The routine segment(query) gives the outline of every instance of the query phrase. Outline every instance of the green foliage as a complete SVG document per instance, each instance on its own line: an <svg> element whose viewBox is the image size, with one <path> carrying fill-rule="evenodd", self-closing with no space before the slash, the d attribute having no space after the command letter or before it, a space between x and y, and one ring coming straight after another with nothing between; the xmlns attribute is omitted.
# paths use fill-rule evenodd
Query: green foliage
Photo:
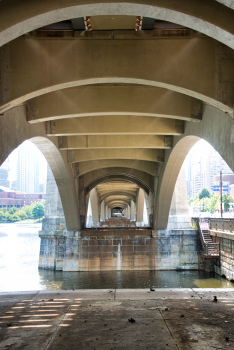
<svg viewBox="0 0 234 350"><path fill-rule="evenodd" d="M23 209L27 216L28 217L30 217L32 214L32 209L34 204L30 205L32 206L25 206Z"/></svg>
<svg viewBox="0 0 234 350"><path fill-rule="evenodd" d="M35 203L34 203L30 206L26 206L22 208L20 210L15 207L13 207L8 210L5 208L0 209L0 221L7 221L14 222L24 220L28 218L32 217L36 219L40 218L44 216L45 204L45 200L43 200L43 201Z"/></svg>
<svg viewBox="0 0 234 350"><path fill-rule="evenodd" d="M234 203L234 199L229 195L223 195L222 198L224 204L224 208L225 210L229 209L229 203Z"/></svg>
<svg viewBox="0 0 234 350"><path fill-rule="evenodd" d="M14 206L8 210L9 215L10 214L13 214L17 212L19 210Z"/></svg>
<svg viewBox="0 0 234 350"><path fill-rule="evenodd" d="M201 189L198 193L199 200L200 200L204 198L209 198L211 197L211 193L210 192L207 188L205 188Z"/></svg>
<svg viewBox="0 0 234 350"><path fill-rule="evenodd" d="M8 220L12 222L20 221L21 220L19 216L18 212L13 213L15 214L9 214Z"/></svg>
<svg viewBox="0 0 234 350"><path fill-rule="evenodd" d="M45 206L44 207L43 203L39 202L37 203L35 203L33 208L32 210L32 214L33 218L38 219L43 217L44 216Z"/></svg>
<svg viewBox="0 0 234 350"><path fill-rule="evenodd" d="M207 189L203 188L198 194L196 194L194 198L190 198L189 201L190 202L192 206L199 206L202 208L201 211L210 212L214 212L220 210L220 195L218 194L214 194L210 193ZM227 210L229 209L230 205L228 204L233 203L234 203L234 199L229 195L223 195L222 199L224 204L224 209ZM204 196L205 194L210 195L208 196Z"/></svg>
<svg viewBox="0 0 234 350"><path fill-rule="evenodd" d="M198 228L195 221L194 223L193 221L192 227L191 225L191 229L193 229L197 230Z"/></svg>
<svg viewBox="0 0 234 350"><path fill-rule="evenodd" d="M22 208L18 213L18 215L21 221L22 220L29 218L28 217L25 211L24 212L24 208Z"/></svg>

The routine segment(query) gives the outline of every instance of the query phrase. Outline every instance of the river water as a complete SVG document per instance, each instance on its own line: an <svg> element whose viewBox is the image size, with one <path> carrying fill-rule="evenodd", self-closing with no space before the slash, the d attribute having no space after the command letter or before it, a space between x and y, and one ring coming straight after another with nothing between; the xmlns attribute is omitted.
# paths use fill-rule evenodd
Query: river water
<svg viewBox="0 0 234 350"><path fill-rule="evenodd" d="M38 270L38 265L40 242L37 232L41 229L41 224L0 224L0 292L7 291L20 291L41 290L45 289L50 290L64 289L62 290L81 289L96 289L100 288L104 289L121 288L147 288L151 287L160 288L234 288L234 284L212 273L207 273L203 271L121 271L95 272L69 272Z"/></svg>

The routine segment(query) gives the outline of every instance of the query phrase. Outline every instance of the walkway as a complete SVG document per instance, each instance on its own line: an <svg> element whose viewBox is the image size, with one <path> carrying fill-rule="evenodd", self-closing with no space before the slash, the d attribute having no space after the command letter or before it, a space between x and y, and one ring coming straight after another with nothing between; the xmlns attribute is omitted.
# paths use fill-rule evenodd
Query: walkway
<svg viewBox="0 0 234 350"><path fill-rule="evenodd" d="M159 289L155 291L143 290L122 290L40 291L21 293L0 293L0 349L51 350L79 349L114 350L158 349L179 350L191 349L208 350L234 348L234 312L233 295L234 289L171 289ZM214 294L218 299L217 303L212 302Z"/></svg>

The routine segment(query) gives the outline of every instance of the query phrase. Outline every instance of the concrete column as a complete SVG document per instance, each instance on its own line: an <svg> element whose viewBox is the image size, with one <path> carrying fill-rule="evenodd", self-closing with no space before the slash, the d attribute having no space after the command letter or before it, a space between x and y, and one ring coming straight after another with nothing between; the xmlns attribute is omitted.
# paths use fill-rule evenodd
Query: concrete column
<svg viewBox="0 0 234 350"><path fill-rule="evenodd" d="M111 216L111 210L112 209L108 208L109 219Z"/></svg>
<svg viewBox="0 0 234 350"><path fill-rule="evenodd" d="M128 205L128 219L130 219L131 212L130 207L130 205Z"/></svg>
<svg viewBox="0 0 234 350"><path fill-rule="evenodd" d="M46 194L45 213L44 218L42 222L42 231L51 230L65 230L66 228L65 220L64 215L63 209L59 193L53 174L48 164L47 165L47 181Z"/></svg>
<svg viewBox="0 0 234 350"><path fill-rule="evenodd" d="M105 211L105 219L107 220L109 218L108 207L106 204Z"/></svg>
<svg viewBox="0 0 234 350"><path fill-rule="evenodd" d="M133 200L131 200L130 213L130 217L131 221L135 221L135 204Z"/></svg>
<svg viewBox="0 0 234 350"><path fill-rule="evenodd" d="M138 193L137 202L137 217L136 221L139 222L143 222L143 218L144 202L145 198L144 197L144 191L140 188Z"/></svg>
<svg viewBox="0 0 234 350"><path fill-rule="evenodd" d="M85 200L85 194L84 181L85 180L80 177L78 179L78 177L76 178L79 196L79 205L80 223L80 229L85 228L85 226L87 215L87 210Z"/></svg>
<svg viewBox="0 0 234 350"><path fill-rule="evenodd" d="M181 228L186 229L190 228L191 224L191 219L189 215L189 207L187 197L186 174L185 164L183 164L183 165L178 176L174 190L170 209L167 228L170 229L177 229Z"/></svg>
<svg viewBox="0 0 234 350"><path fill-rule="evenodd" d="M99 222L99 218L98 203L98 199L96 190L94 187L90 193L90 198L92 213L92 221L93 223L97 223Z"/></svg>
<svg viewBox="0 0 234 350"><path fill-rule="evenodd" d="M104 221L105 219L105 204L103 200L101 203L101 214L100 221Z"/></svg>

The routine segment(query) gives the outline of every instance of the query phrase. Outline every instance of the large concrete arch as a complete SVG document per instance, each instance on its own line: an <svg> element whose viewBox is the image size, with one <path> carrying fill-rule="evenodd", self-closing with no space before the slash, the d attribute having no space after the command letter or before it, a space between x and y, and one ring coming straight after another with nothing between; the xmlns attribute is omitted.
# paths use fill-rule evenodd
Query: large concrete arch
<svg viewBox="0 0 234 350"><path fill-rule="evenodd" d="M130 193L127 191L114 191L116 192L111 192L104 194L99 197L99 201L101 202L107 198L113 195L118 195L122 196L123 195L131 199L135 202L136 200L136 196L131 193Z"/></svg>
<svg viewBox="0 0 234 350"><path fill-rule="evenodd" d="M99 184L107 182L116 181L121 181L133 183L142 188L148 195L151 190L147 185L139 180L139 179L125 175L112 174L110 175L104 176L94 180L90 184L86 186L85 191L85 195L86 195L95 187Z"/></svg>
<svg viewBox="0 0 234 350"><path fill-rule="evenodd" d="M159 163L155 162L148 161L130 160L122 160L118 159L114 160L110 159L108 160L96 160L84 162L79 163L79 175L83 175L91 171L109 167L123 167L143 171L149 174L154 176L157 174L159 167Z"/></svg>
<svg viewBox="0 0 234 350"><path fill-rule="evenodd" d="M75 197L75 193L73 177L70 167L67 163L66 156L61 154L56 143L57 139L49 139L46 134L45 125L37 126L29 125L26 120L26 106L19 106L5 113L5 115L0 117L0 164L2 164L12 151L25 141L28 140L35 144L45 157L50 166L57 184L63 207L66 222L68 230L79 230L78 211L77 200Z"/></svg>
<svg viewBox="0 0 234 350"><path fill-rule="evenodd" d="M217 2L210 0L197 0L194 4L194 0L186 1L170 0L166 2L162 0L155 1L151 0L146 1L140 0L131 1L131 0L116 2L108 0L101 3L96 3L96 1L89 0L87 5L86 0L82 5L78 5L74 0L63 0L59 2L55 0L49 0L43 3L38 0L23 2L19 0L11 0L11 6L9 6L9 1L1 3L0 11L1 15L0 26L0 46L5 44L21 35L38 28L52 23L78 17L101 15L130 15L150 17L184 25L192 29L199 31L224 43L234 49L233 29L232 25L232 14L228 8ZM219 1L226 4L225 0Z"/></svg>
<svg viewBox="0 0 234 350"><path fill-rule="evenodd" d="M234 160L233 156L234 150L234 135L233 120L223 112L211 106L205 105L203 113L203 118L201 123L191 126L191 123L186 123L184 136L180 137L175 137L173 151L165 150L165 162L161 168L158 185L158 189L156 199L156 205L155 228L160 229L166 229L173 192L178 175L182 165L190 149L198 140L203 139L210 143L226 162L233 171L234 169Z"/></svg>
<svg viewBox="0 0 234 350"><path fill-rule="evenodd" d="M75 198L75 189L73 186L74 182L72 182L63 159L58 149L51 140L44 137L34 137L29 139L42 153L46 159L50 167L55 179L57 185L61 200L63 208L66 224L68 230L79 230L78 213L77 198Z"/></svg>
<svg viewBox="0 0 234 350"><path fill-rule="evenodd" d="M94 85L90 86L69 88L56 91L39 96L36 101L30 101L37 104L38 113L30 116L28 123L36 123L44 121L91 116L102 116L106 115L110 116L121 115L128 116L128 115L157 117L172 118L184 120L191 120L196 119L193 108L197 101L190 97L173 91L157 87L147 87L139 85L135 86L130 85L120 86L99 86Z"/></svg>
<svg viewBox="0 0 234 350"><path fill-rule="evenodd" d="M121 204L128 205L129 205L130 201L124 200L119 200L121 199L117 200L117 199L115 200L111 200L106 202L106 204L110 206L113 205L117 206L117 205L121 203Z"/></svg>
<svg viewBox="0 0 234 350"><path fill-rule="evenodd" d="M189 151L200 138L196 136L186 136L179 141L175 146L169 157L164 173L162 183L161 183L159 199L160 205L158 206L157 219L157 228L159 229L166 228L168 220L169 212L173 193L177 178L184 161Z"/></svg>
<svg viewBox="0 0 234 350"><path fill-rule="evenodd" d="M23 39L17 39L9 44L9 49L5 54L11 64L11 73L8 77L10 96L3 103L0 109L1 112L34 98L47 93L71 87L98 84L130 84L150 86L164 88L190 96L203 101L232 114L232 104L222 100L222 96L217 97L216 76L216 66L219 62L216 53L216 43L213 39L205 38L189 37L182 40L177 38L158 41L156 46L154 40L140 41L140 51L136 40L119 40L117 46L115 41L105 40L96 40L91 45L90 40L68 40L48 39L40 40L35 38ZM124 67L117 63L121 61L124 62ZM63 67L63 70L58 70L58 67ZM22 79L26 84L21 84ZM95 64L92 63L95 56ZM122 49L118 50L121 45ZM112 62L111 66L108 62Z"/></svg>
<svg viewBox="0 0 234 350"><path fill-rule="evenodd" d="M96 179L110 175L114 174L115 175L124 175L135 178L144 183L153 193L154 189L154 180L153 176L146 173L145 172L127 168L121 167L117 168L113 167L114 168L107 167L109 168L105 168L87 173L86 174L82 176L84 180L84 187L88 187L90 183Z"/></svg>

